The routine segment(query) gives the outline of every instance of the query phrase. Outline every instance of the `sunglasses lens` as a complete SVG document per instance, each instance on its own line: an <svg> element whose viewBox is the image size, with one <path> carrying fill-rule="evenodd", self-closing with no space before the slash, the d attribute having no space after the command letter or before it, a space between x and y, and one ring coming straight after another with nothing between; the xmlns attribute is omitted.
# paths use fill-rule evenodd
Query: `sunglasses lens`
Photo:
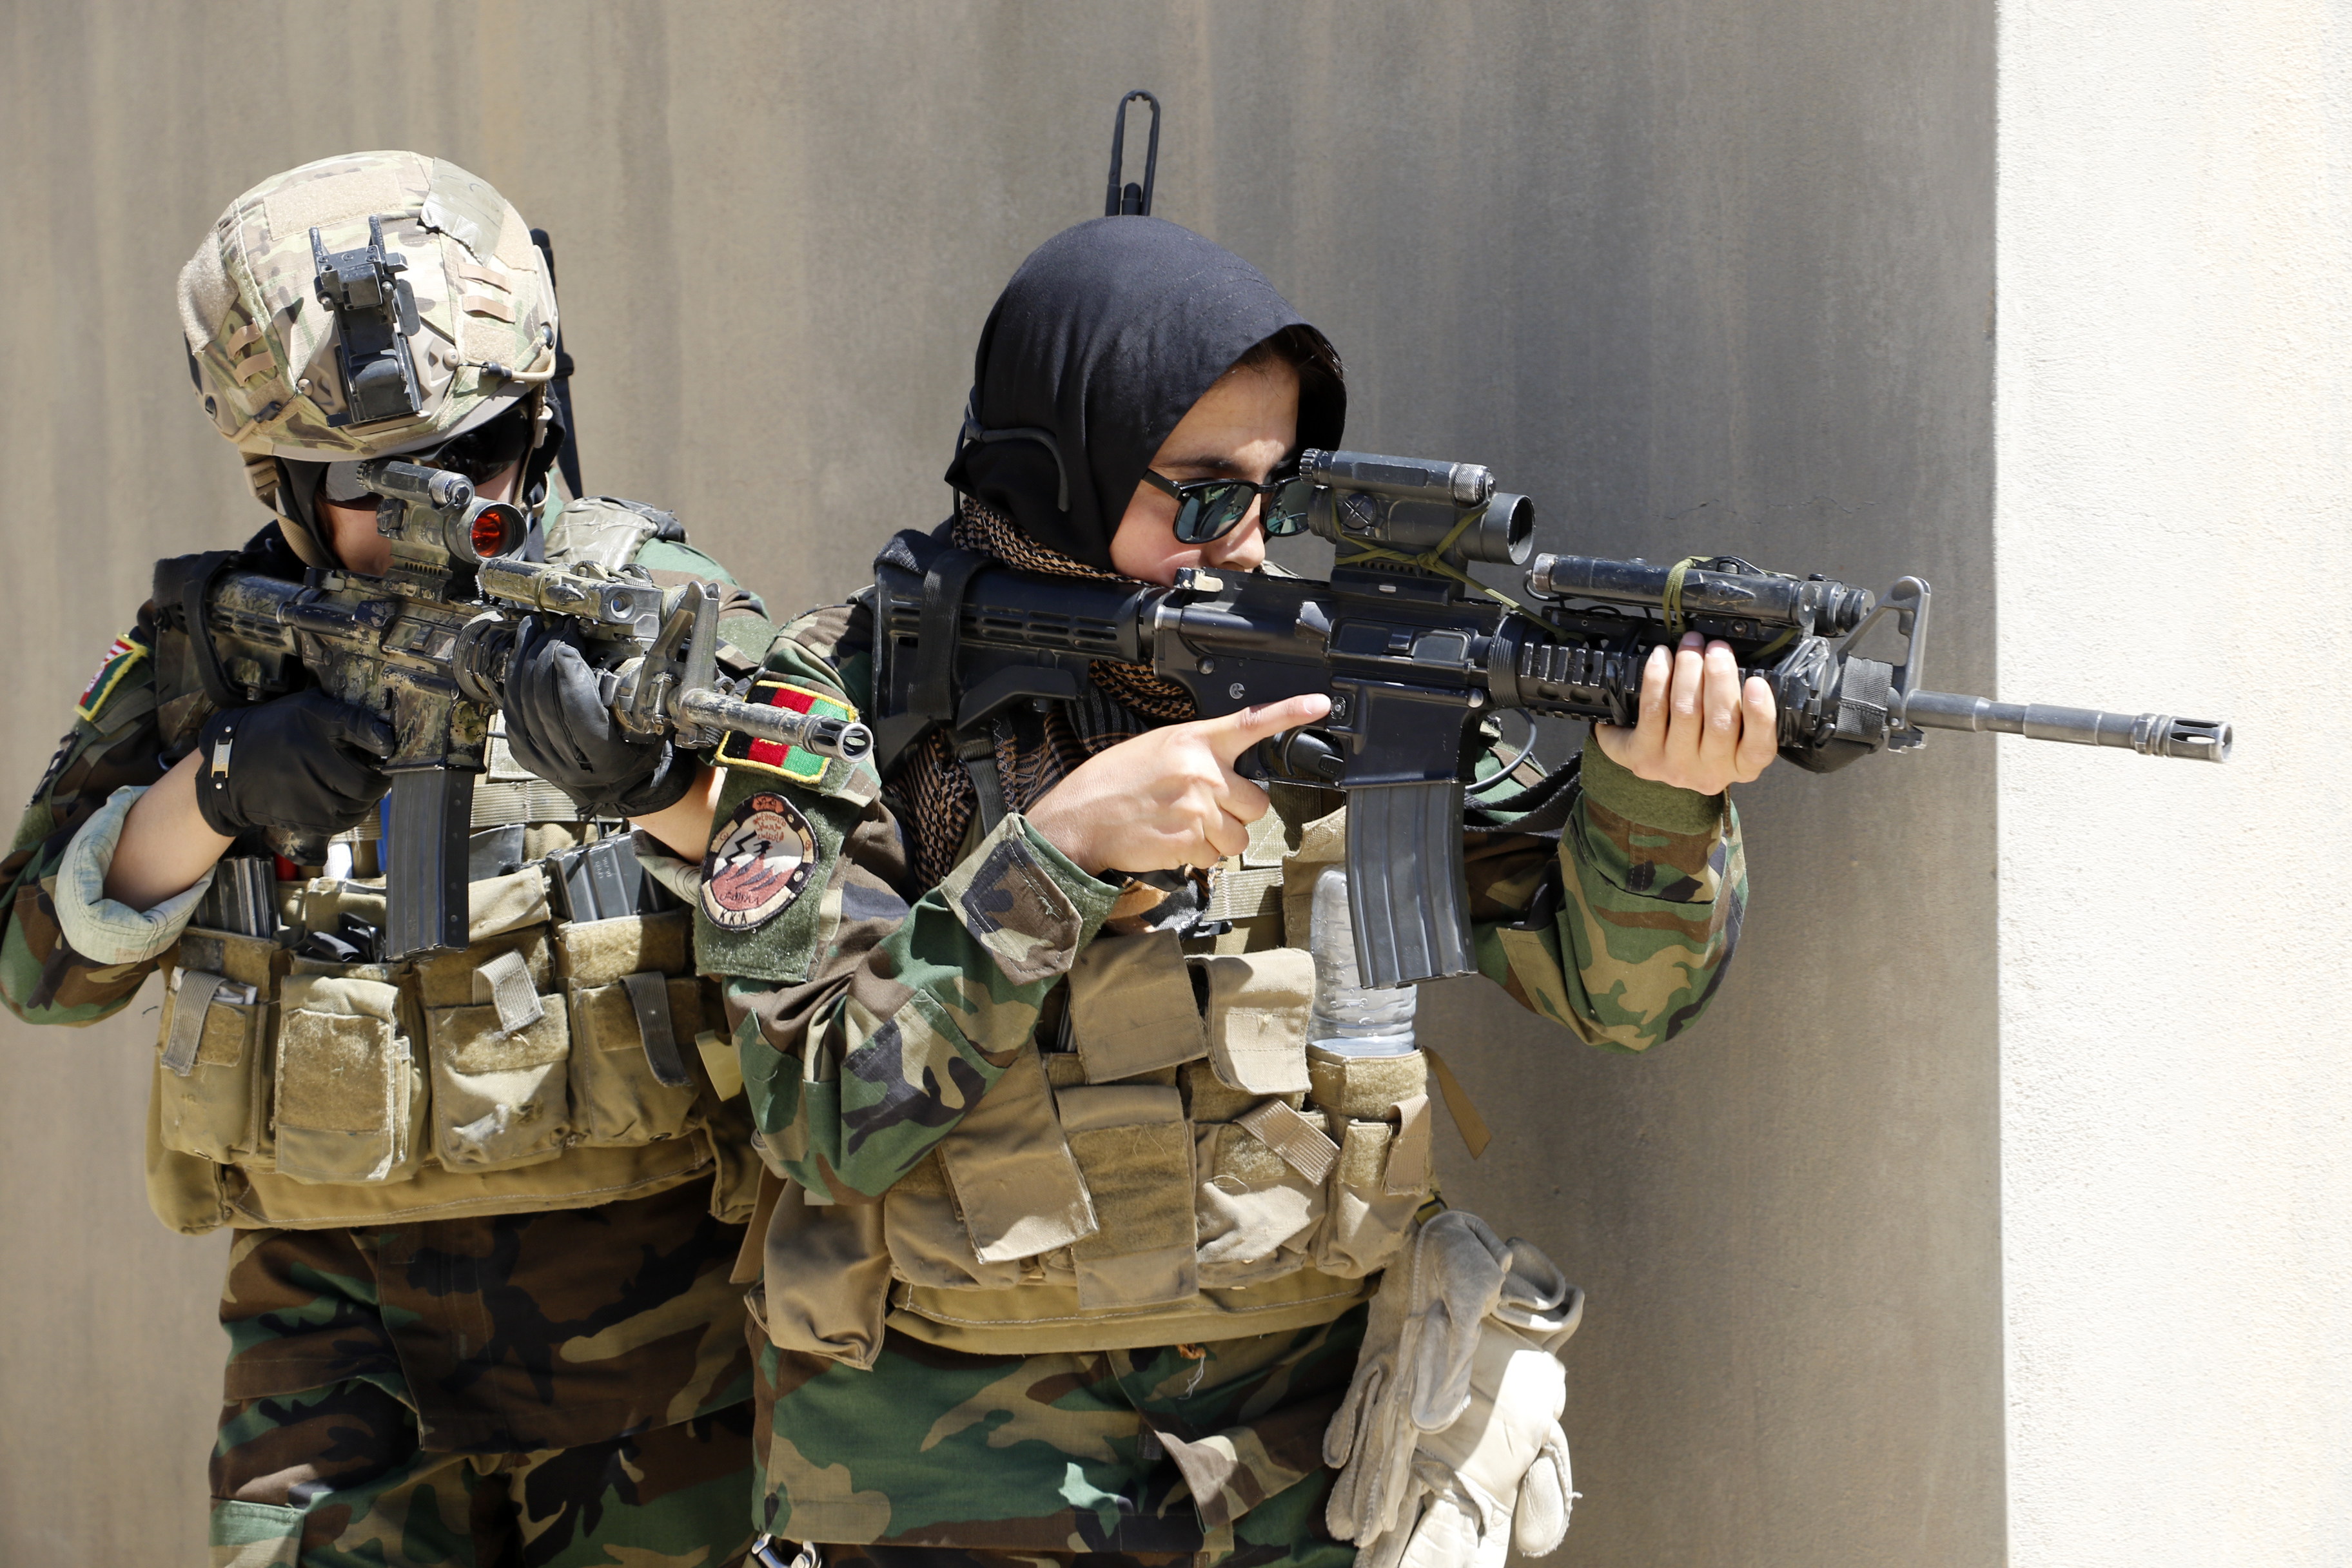
<svg viewBox="0 0 2352 1568"><path fill-rule="evenodd" d="M1294 479L1283 484L1269 497L1265 514L1265 531L1270 537L1282 537L1299 533L1307 529L1308 510L1314 488L1311 480Z"/></svg>
<svg viewBox="0 0 2352 1568"><path fill-rule="evenodd" d="M1173 533L1181 543L1205 543L1224 536L1246 517L1260 495L1260 487L1245 481L1207 481L1183 484ZM1272 504L1263 512L1266 533L1276 536L1297 532L1306 526L1306 505L1313 487L1306 481L1294 480L1267 494Z"/></svg>
<svg viewBox="0 0 2352 1568"><path fill-rule="evenodd" d="M1174 534L1181 543L1201 543L1214 535L1203 535L1201 527L1203 506L1202 499L1197 494L1184 496L1181 500L1174 526Z"/></svg>
<svg viewBox="0 0 2352 1568"><path fill-rule="evenodd" d="M1220 485L1212 489L1205 499L1204 512L1209 539L1218 538L1232 531L1248 512L1256 499L1255 489L1244 484Z"/></svg>

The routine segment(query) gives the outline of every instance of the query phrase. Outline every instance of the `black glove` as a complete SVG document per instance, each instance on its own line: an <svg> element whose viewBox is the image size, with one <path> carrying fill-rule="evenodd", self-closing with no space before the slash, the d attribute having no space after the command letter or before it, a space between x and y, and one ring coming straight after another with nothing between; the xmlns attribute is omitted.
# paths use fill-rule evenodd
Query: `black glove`
<svg viewBox="0 0 2352 1568"><path fill-rule="evenodd" d="M196 794L199 809L208 827L231 838L252 829L274 828L323 837L350 829L369 816L392 785L379 763L394 749L395 732L384 718L316 689L215 714L199 731ZM219 762L223 744L228 748L226 772Z"/></svg>
<svg viewBox="0 0 2352 1568"><path fill-rule="evenodd" d="M533 620L520 627L505 685L505 721L508 743L518 763L563 790L589 814L634 817L662 810L685 796L699 767L692 754L677 752L667 739L636 736L628 731L601 699L599 678L566 633L547 631Z"/></svg>

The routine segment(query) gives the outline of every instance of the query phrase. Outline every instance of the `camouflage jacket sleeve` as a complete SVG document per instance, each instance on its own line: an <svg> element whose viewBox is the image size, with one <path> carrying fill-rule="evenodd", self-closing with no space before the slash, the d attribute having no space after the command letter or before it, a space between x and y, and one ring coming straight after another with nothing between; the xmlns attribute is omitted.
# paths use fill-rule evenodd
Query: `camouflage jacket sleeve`
<svg viewBox="0 0 2352 1568"><path fill-rule="evenodd" d="M656 538L647 542L636 553L634 563L645 568L656 583L667 588L691 581L719 584L735 590L722 598L719 624L721 659L728 668L738 673L755 668L777 634L760 595L745 587L723 564L681 539Z"/></svg>
<svg viewBox="0 0 2352 1568"><path fill-rule="evenodd" d="M938 888L915 897L904 836L871 771L794 752L770 763L731 754L697 900L698 960L705 973L723 976L727 1012L767 1158L822 1203L878 1196L927 1155L1029 1044L1046 995L1106 917L1118 889L1083 872L1015 815L1003 818ZM795 637L824 644L824 632L804 621L776 642L757 689L794 706L852 714L856 686Z"/></svg>
<svg viewBox="0 0 2352 1568"><path fill-rule="evenodd" d="M1478 967L1522 1005L1602 1047L1636 1052L1671 1039L1696 1021L1714 996L1737 942L1748 891L1738 815L1726 795L1710 797L1640 779L1587 743L1573 801L1555 849L1548 838L1505 831L1470 836L1468 857Z"/></svg>
<svg viewBox="0 0 2352 1568"><path fill-rule="evenodd" d="M27 1022L80 1026L97 1022L123 1007L156 965L157 958L124 963L100 963L76 951L61 931L56 897L57 879L76 834L123 787L150 785L162 774L153 668L154 623L151 606L142 608L136 625L116 640L74 710L73 722L31 795L0 872L6 881L5 927L0 933L0 1003Z"/></svg>

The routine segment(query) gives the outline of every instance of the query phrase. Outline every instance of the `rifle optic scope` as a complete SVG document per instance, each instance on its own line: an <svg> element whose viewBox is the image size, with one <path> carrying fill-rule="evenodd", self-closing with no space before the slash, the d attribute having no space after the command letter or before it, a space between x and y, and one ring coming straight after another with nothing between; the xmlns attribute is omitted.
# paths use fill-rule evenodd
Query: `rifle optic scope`
<svg viewBox="0 0 2352 1568"><path fill-rule="evenodd" d="M462 474L386 458L363 463L358 471L361 483L379 496L427 508L440 519L441 544L452 557L471 565L509 554L524 544L530 523L521 509L509 502L478 500L472 481ZM400 524L404 535L409 524Z"/></svg>
<svg viewBox="0 0 2352 1568"><path fill-rule="evenodd" d="M1301 453L1299 476L1316 487L1307 510L1310 529L1334 542L1377 545L1410 553L1423 553L1454 539L1446 553L1462 561L1516 565L1525 563L1531 548L1535 514L1532 501L1524 495L1496 492L1491 472L1482 465L1310 449Z"/></svg>

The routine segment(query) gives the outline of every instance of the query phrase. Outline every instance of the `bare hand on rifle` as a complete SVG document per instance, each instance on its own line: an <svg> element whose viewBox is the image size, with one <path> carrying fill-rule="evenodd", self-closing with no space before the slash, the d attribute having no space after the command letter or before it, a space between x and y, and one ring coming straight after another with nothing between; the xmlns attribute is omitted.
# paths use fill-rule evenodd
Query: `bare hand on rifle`
<svg viewBox="0 0 2352 1568"><path fill-rule="evenodd" d="M1663 647L1653 649L1644 668L1637 725L1631 730L1609 724L1596 724L1593 738L1606 754L1636 776L1710 795L1758 777L1777 755L1775 701L1768 683L1758 676L1741 682L1733 649L1723 640L1704 644L1696 632L1689 632L1671 658Z"/></svg>

